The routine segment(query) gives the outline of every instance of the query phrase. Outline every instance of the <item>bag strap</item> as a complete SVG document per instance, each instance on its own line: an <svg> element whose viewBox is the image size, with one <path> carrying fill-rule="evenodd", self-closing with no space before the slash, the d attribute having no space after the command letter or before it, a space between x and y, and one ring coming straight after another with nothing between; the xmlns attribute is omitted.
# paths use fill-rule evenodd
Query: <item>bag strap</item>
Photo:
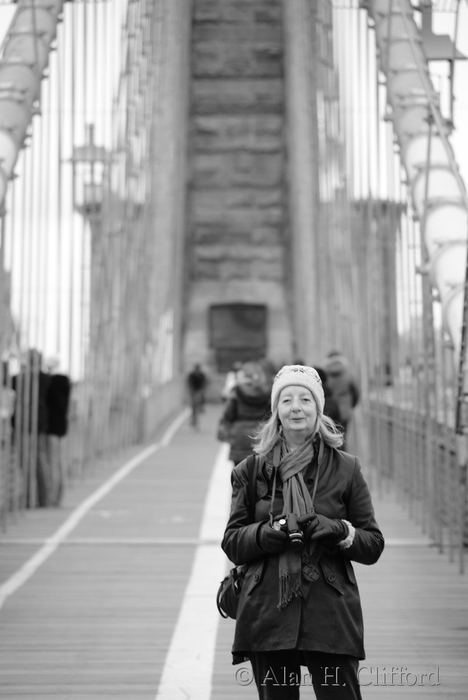
<svg viewBox="0 0 468 700"><path fill-rule="evenodd" d="M264 462L264 457L261 457L255 454L250 454L247 459L248 473L248 502L252 517L253 519L255 514L256 492L256 487L257 477L259 472L263 466ZM273 461L274 474L273 481L273 487L270 511L270 520L272 523L272 513L277 471L280 459L280 446L276 445L274 450Z"/></svg>
<svg viewBox="0 0 468 700"><path fill-rule="evenodd" d="M247 457L248 475L248 503L252 518L254 517L255 506L256 502L256 487L257 477L261 467L260 463L260 459L256 454L252 454Z"/></svg>
<svg viewBox="0 0 468 700"><path fill-rule="evenodd" d="M271 496L269 515L269 520L270 526L273 526L274 518L273 512L276 489L277 476L280 462L281 460L281 446L279 442L274 446L273 457L273 480Z"/></svg>

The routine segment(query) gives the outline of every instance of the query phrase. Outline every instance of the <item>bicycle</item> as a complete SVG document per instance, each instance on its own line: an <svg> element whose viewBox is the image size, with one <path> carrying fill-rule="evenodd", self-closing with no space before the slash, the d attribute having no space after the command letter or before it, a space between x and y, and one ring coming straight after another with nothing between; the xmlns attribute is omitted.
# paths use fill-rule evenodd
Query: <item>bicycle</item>
<svg viewBox="0 0 468 700"><path fill-rule="evenodd" d="M203 410L204 402L204 396L202 391L193 391L190 396L191 406L191 424L195 429L199 429L199 416Z"/></svg>

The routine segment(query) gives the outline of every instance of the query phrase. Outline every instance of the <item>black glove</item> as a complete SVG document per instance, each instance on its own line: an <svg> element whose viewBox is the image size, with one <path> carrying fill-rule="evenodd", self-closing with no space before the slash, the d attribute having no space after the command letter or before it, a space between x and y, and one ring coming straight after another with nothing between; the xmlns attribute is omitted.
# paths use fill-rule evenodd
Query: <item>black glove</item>
<svg viewBox="0 0 468 700"><path fill-rule="evenodd" d="M346 538L348 534L348 529L345 523L338 519L331 519L323 515L317 514L316 517L309 525L310 531L310 538L312 541L321 540L327 540L334 543L340 542Z"/></svg>
<svg viewBox="0 0 468 700"><path fill-rule="evenodd" d="M307 543L310 541L312 535L315 531L318 526L317 513L312 513L305 516L301 516L298 520L299 524L302 526L304 535L304 542Z"/></svg>
<svg viewBox="0 0 468 700"><path fill-rule="evenodd" d="M259 545L264 552L270 554L276 554L282 552L287 548L289 540L287 533L281 530L276 530L268 523L263 523L258 530L257 535L257 540Z"/></svg>

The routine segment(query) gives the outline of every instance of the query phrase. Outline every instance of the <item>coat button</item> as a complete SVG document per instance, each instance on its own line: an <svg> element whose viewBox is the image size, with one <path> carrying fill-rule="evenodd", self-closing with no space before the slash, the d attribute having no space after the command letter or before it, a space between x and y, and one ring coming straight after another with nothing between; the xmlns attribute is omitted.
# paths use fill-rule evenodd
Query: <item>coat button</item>
<svg viewBox="0 0 468 700"><path fill-rule="evenodd" d="M333 575L329 575L327 578L327 579L329 582L333 582L335 580L335 576Z"/></svg>

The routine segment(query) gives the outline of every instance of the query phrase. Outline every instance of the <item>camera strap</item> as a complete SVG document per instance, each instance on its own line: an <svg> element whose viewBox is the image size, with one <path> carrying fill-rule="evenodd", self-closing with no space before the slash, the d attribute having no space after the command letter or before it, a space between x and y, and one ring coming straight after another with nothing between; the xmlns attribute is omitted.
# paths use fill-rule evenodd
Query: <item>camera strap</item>
<svg viewBox="0 0 468 700"><path fill-rule="evenodd" d="M252 454L247 458L248 472L248 503L252 518L254 519L255 515L255 509L257 490L257 480L258 474L263 466L264 458L254 454Z"/></svg>

